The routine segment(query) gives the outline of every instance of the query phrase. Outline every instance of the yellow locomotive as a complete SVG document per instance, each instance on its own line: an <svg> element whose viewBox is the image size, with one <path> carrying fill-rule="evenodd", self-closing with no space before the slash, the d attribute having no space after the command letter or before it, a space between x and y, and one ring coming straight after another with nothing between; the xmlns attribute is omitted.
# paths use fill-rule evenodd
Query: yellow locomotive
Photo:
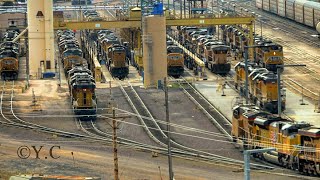
<svg viewBox="0 0 320 180"><path fill-rule="evenodd" d="M88 66L87 65L87 60L84 59L83 56L82 50L80 49L78 41L76 40L74 32L70 31L71 30L68 30L64 31L58 32L58 41L61 58L62 64L63 62L63 67L66 73L75 66L78 65Z"/></svg>
<svg viewBox="0 0 320 180"><path fill-rule="evenodd" d="M256 45L258 46L262 46L263 47L256 48L256 60L255 60L260 66L264 67L269 70L272 71L276 72L277 70L277 65L283 65L283 48L282 46L271 41L271 40L264 39L262 40L256 41Z"/></svg>
<svg viewBox="0 0 320 180"><path fill-rule="evenodd" d="M268 69L270 71L276 72L277 70L277 65L283 65L283 47L280 45L268 39L258 38L255 41L256 48L254 48L255 58L251 61L256 63L261 67ZM242 33L244 33L248 34L248 30L235 26L223 26L223 39L225 43L231 46L231 47L235 52L235 56L241 59L244 57L244 53L245 46L248 46L248 39L246 35Z"/></svg>
<svg viewBox="0 0 320 180"><path fill-rule="evenodd" d="M106 63L106 65L112 76L121 79L123 79L128 76L129 72L128 59L127 54L128 56L128 46L123 46L118 39L111 30L103 30L99 32L98 33L98 52L100 55L100 61L102 61Z"/></svg>
<svg viewBox="0 0 320 180"><path fill-rule="evenodd" d="M231 133L234 141L242 140L244 149L257 149L271 147L276 148L276 158L279 165L296 170L306 174L320 176L320 153L318 150L320 147L320 128L311 126L310 124L304 123L295 123L290 121L263 111L261 111L252 105L239 105L233 108L232 129ZM256 157L263 157L263 154L255 154Z"/></svg>
<svg viewBox="0 0 320 180"><path fill-rule="evenodd" d="M10 42L18 36L18 30L14 27L9 27L9 28L4 35L4 41L0 46L0 64L1 78L4 80L15 80L18 78L19 64L19 58L20 48L18 43Z"/></svg>
<svg viewBox="0 0 320 180"><path fill-rule="evenodd" d="M248 85L248 89L249 89L248 93L253 103L257 105L264 110L273 113L277 113L278 109L278 91L277 74L273 74L275 73L267 70L268 69L258 67L255 63L248 63L248 75L249 73L248 80L249 80ZM235 65L235 77L234 75L235 83L235 87L240 90L240 94L245 92L245 62L240 62ZM284 90L281 90L281 103L282 109L285 109L285 94Z"/></svg>
<svg viewBox="0 0 320 180"><path fill-rule="evenodd" d="M179 47L174 45L171 45L167 46L167 67L168 75L170 76L177 77L181 76L184 72L184 55L183 50Z"/></svg>
<svg viewBox="0 0 320 180"><path fill-rule="evenodd" d="M230 72L231 66L230 62L228 59L228 53L230 49L229 46L223 45L214 45L209 47L211 52L211 53L207 53L208 56L206 56L207 63L208 69L217 74L226 74ZM211 56L209 55L211 54Z"/></svg>
<svg viewBox="0 0 320 180"><path fill-rule="evenodd" d="M116 44L112 44L108 49L108 54L107 58L108 58L107 62L107 66L112 76L121 79L126 78L129 73L129 68L127 63L126 54L126 48L123 46Z"/></svg>
<svg viewBox="0 0 320 180"><path fill-rule="evenodd" d="M96 118L97 106L97 101L95 93L95 87L96 89L95 81L90 70L83 66L75 66L70 70L68 72L68 80L71 99L71 101L74 113L76 114L79 119L84 120L95 120Z"/></svg>
<svg viewBox="0 0 320 180"><path fill-rule="evenodd" d="M79 49L69 49L63 52L63 61L62 59L64 69L66 72L70 70L73 66L78 65L86 65L87 63L87 61L83 58L82 57L82 51Z"/></svg>
<svg viewBox="0 0 320 180"><path fill-rule="evenodd" d="M200 28L196 27L181 27L177 30L179 30L179 35L178 39L181 44L198 57L203 60L206 66L210 70L214 73L219 74L228 74L231 68L231 65L228 59L228 55L230 51L230 48L220 41L215 39L213 35L208 33L207 29ZM188 68L194 68L194 62L187 56L185 63Z"/></svg>
<svg viewBox="0 0 320 180"><path fill-rule="evenodd" d="M0 60L1 78L4 80L16 80L18 77L19 65L18 56L18 52L13 49L1 49L0 52Z"/></svg>
<svg viewBox="0 0 320 180"><path fill-rule="evenodd" d="M60 49L60 54L68 82L71 100L72 107L74 112L80 120L96 120L97 105L97 101L95 93L96 84L91 72L88 68L87 59L82 58L83 54L75 38L75 34L71 30L61 31L57 32L57 37Z"/></svg>

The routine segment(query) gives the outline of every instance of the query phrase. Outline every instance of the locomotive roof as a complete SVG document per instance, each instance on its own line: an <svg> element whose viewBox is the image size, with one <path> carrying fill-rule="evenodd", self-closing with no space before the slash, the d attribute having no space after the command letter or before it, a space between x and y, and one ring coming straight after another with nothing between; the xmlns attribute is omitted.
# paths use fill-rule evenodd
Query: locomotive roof
<svg viewBox="0 0 320 180"><path fill-rule="evenodd" d="M119 44L114 44L110 47L108 48L112 48L113 51L121 51L119 50L124 51L125 49L125 47Z"/></svg>
<svg viewBox="0 0 320 180"><path fill-rule="evenodd" d="M174 45L174 42L171 40L167 40L166 42L167 46Z"/></svg>
<svg viewBox="0 0 320 180"><path fill-rule="evenodd" d="M251 118L255 118L259 116L260 117L265 117L269 115L270 115L270 113L262 111L259 111L254 109L250 109L250 110L244 113L243 112L243 116L249 119Z"/></svg>
<svg viewBox="0 0 320 180"><path fill-rule="evenodd" d="M173 46L168 46L167 49L167 53L183 53L183 49L175 45L171 45Z"/></svg>
<svg viewBox="0 0 320 180"><path fill-rule="evenodd" d="M175 45L174 45L167 46L167 49L179 49L177 48L181 49L179 46Z"/></svg>
<svg viewBox="0 0 320 180"><path fill-rule="evenodd" d="M72 77L70 79L70 84L74 85L72 86L81 84L83 85L84 84L88 85L95 84L95 81L92 75L91 75L86 72L81 72L79 73L74 73Z"/></svg>
<svg viewBox="0 0 320 180"><path fill-rule="evenodd" d="M113 44L120 44L120 43L117 38L113 36L114 37L108 37L104 38L101 42L104 43L105 42Z"/></svg>
<svg viewBox="0 0 320 180"><path fill-rule="evenodd" d="M224 43L220 41L214 40L210 41L209 41L205 43L206 48L207 47L210 47L214 45L224 45Z"/></svg>
<svg viewBox="0 0 320 180"><path fill-rule="evenodd" d="M72 76L76 73L82 73L80 72L89 73L87 74L92 75L91 69L90 71L87 67L81 65L77 65L75 66L70 70L67 72L69 76Z"/></svg>
<svg viewBox="0 0 320 180"><path fill-rule="evenodd" d="M218 45L213 45L212 44L211 49L216 50L221 50L226 51L230 50L230 47L226 45L222 45L221 43L221 45L217 44Z"/></svg>
<svg viewBox="0 0 320 180"><path fill-rule="evenodd" d="M245 67L245 62L243 61L238 62L234 67L236 68L237 67ZM258 65L257 64L253 62L249 61L248 64L248 70L250 67L254 67Z"/></svg>
<svg viewBox="0 0 320 180"><path fill-rule="evenodd" d="M239 110L240 112L238 113L242 114L246 114L245 113L249 114L251 112L257 112L259 111L259 107L255 106L257 105L251 104L239 104L241 105L237 105L233 107L232 111Z"/></svg>
<svg viewBox="0 0 320 180"><path fill-rule="evenodd" d="M272 72L268 72L266 73L260 73L256 75L253 79L254 80L258 79L261 80L265 81L266 82L273 82L277 80L277 75Z"/></svg>
<svg viewBox="0 0 320 180"><path fill-rule="evenodd" d="M267 127L272 123L277 121L281 121L284 120L280 117L278 117L271 115L267 117L257 117L254 121L255 124L261 126Z"/></svg>
<svg viewBox="0 0 320 180"><path fill-rule="evenodd" d="M250 72L249 77L255 77L257 74L264 73L270 72L265 68L255 68L251 66L250 65L249 71L251 71L251 74Z"/></svg>
<svg viewBox="0 0 320 180"><path fill-rule="evenodd" d="M66 49L63 53L68 53L77 52L81 52L82 54L82 50L78 48L68 48L70 49Z"/></svg>
<svg viewBox="0 0 320 180"><path fill-rule="evenodd" d="M284 123L286 124L282 126L281 130L284 130L282 131L289 129L299 129L308 127L312 126L308 123L298 123L286 122L288 123Z"/></svg>
<svg viewBox="0 0 320 180"><path fill-rule="evenodd" d="M298 130L298 134L302 135L303 136L308 136L316 138L320 138L320 128L318 127L309 127L311 128L301 129Z"/></svg>

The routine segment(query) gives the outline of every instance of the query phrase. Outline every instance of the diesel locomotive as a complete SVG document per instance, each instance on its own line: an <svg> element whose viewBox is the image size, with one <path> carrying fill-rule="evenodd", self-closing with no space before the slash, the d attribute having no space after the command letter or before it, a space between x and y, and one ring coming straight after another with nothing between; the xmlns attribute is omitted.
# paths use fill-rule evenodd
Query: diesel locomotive
<svg viewBox="0 0 320 180"><path fill-rule="evenodd" d="M68 82L71 102L75 115L81 120L96 120L97 104L97 99L95 93L96 84L91 71L88 67L87 61L82 57L83 55L81 50L75 37L75 33L69 30L64 31L58 31L57 36L59 47L61 60L65 71Z"/></svg>
<svg viewBox="0 0 320 180"><path fill-rule="evenodd" d="M233 140L236 141L242 142L244 149L255 149L268 148L272 147L276 149L275 155L279 164L287 168L293 169L305 174L320 176L320 153L318 149L320 148L320 128L311 126L310 124L302 122L293 122L260 110L250 105L239 105L233 108L232 127L232 132ZM257 153L253 155L256 157L264 158L264 154Z"/></svg>
<svg viewBox="0 0 320 180"><path fill-rule="evenodd" d="M14 39L19 35L19 30L14 27L10 27L6 32L4 35L4 41L0 46L0 66L1 78L4 80L15 80L18 78L19 64L19 60L20 50L19 43L10 42Z"/></svg>

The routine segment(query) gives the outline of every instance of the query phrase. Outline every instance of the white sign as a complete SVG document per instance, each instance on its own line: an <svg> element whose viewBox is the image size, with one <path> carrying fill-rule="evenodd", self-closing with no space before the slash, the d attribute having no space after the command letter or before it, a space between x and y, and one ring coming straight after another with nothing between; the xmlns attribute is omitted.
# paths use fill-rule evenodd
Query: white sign
<svg viewBox="0 0 320 180"><path fill-rule="evenodd" d="M96 29L97 28L100 28L100 24L95 24Z"/></svg>

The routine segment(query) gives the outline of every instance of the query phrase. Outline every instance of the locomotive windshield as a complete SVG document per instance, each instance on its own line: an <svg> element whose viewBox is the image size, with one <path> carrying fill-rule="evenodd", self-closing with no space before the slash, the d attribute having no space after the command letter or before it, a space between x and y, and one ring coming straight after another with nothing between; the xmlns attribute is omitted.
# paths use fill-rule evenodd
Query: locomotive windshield
<svg viewBox="0 0 320 180"><path fill-rule="evenodd" d="M171 53L178 53L182 54L183 52L183 51L180 47L176 46L170 46L167 48L167 52L168 54Z"/></svg>
<svg viewBox="0 0 320 180"><path fill-rule="evenodd" d="M73 55L82 57L82 51L78 49L68 49L70 50L66 50L63 54L65 57L68 56Z"/></svg>

